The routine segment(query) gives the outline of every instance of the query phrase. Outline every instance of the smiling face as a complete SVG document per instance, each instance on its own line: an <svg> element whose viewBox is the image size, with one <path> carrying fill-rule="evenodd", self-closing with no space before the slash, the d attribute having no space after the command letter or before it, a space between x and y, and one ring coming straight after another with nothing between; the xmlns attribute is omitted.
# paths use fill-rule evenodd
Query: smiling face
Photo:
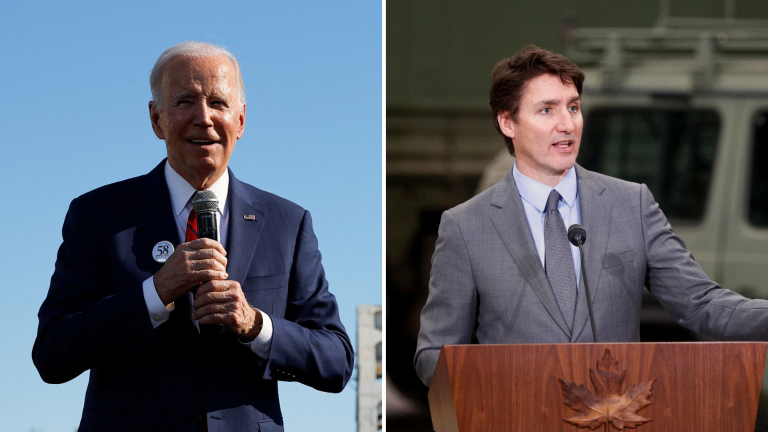
<svg viewBox="0 0 768 432"><path fill-rule="evenodd" d="M517 121L507 112L499 114L498 119L501 131L513 140L518 169L526 176L535 180L553 187L564 177L569 169L574 166L580 145L583 123L580 104L581 100L576 88L572 83L564 84L558 76L546 74L533 78L528 82L520 102Z"/></svg>
<svg viewBox="0 0 768 432"><path fill-rule="evenodd" d="M158 110L153 102L149 103L151 121L155 134L166 141L168 160L171 167L197 189L206 189L216 181L227 168L228 162L237 141L243 135L246 107L239 101L236 70L231 61L222 55L196 58L175 57L163 67L162 79L163 99L162 108Z"/></svg>

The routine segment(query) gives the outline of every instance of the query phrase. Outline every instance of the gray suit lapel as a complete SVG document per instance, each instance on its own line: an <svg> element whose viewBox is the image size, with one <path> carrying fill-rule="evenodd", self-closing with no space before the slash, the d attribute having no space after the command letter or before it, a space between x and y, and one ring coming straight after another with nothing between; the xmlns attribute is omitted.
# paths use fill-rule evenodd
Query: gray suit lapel
<svg viewBox="0 0 768 432"><path fill-rule="evenodd" d="M567 336L571 334L557 303L555 296L541 264L527 220L521 199L510 170L494 191L491 200L491 221L507 249L517 264L521 272L550 315Z"/></svg>
<svg viewBox="0 0 768 432"><path fill-rule="evenodd" d="M266 209L262 209L255 196L247 190L244 184L235 178L230 169L229 210L229 227L227 251L228 266L227 271L230 280L235 280L242 283L245 279L248 271L254 259L254 255L267 217ZM245 215L253 216L255 220L251 218L245 219Z"/></svg>
<svg viewBox="0 0 768 432"><path fill-rule="evenodd" d="M581 212L581 223L587 234L587 239L584 245L586 272L593 304L595 299L599 294L598 290L602 268L602 259L605 255L607 247L611 220L611 205L608 197L603 195L605 187L601 181L590 172L577 165L576 166L579 199ZM570 342L575 342L585 331L591 339L591 329L586 325L589 320L587 301L583 282L580 274L579 281L579 288L574 323L574 330Z"/></svg>

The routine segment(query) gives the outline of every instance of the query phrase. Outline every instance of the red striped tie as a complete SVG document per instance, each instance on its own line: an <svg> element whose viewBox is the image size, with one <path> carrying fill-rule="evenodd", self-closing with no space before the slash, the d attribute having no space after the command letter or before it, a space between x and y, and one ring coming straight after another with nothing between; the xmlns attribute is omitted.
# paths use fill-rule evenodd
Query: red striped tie
<svg viewBox="0 0 768 432"><path fill-rule="evenodd" d="M187 223L186 232L185 242L189 242L193 240L198 239L197 228L197 222L196 213L194 209L192 209L189 215Z"/></svg>

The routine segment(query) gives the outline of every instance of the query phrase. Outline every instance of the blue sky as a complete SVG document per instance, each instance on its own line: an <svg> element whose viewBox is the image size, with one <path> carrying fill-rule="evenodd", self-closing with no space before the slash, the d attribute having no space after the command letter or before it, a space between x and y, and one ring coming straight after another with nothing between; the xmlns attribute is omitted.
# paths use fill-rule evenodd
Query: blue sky
<svg viewBox="0 0 768 432"><path fill-rule="evenodd" d="M150 99L148 76L154 61L167 47L186 40L198 40L226 46L241 60L248 104L245 133L235 149L230 166L239 179L294 201L311 211L331 289L339 301L342 320L356 345L356 304L382 304L382 250L381 3L352 1L233 1L210 2L182 1L80 2L3 2L0 6L1 73L7 103L1 105L3 194L7 205L1 216L5 234L0 254L4 278L0 324L0 346L4 347L0 368L0 431L73 432L79 422L88 374L62 385L43 384L30 358L37 327L37 311L46 294L61 236L61 226L70 200L96 187L149 172L165 155L165 146L151 131L147 103ZM356 383L352 381L340 395L325 394L293 383L282 383L280 390L286 428L290 431L339 430L356 431Z"/></svg>

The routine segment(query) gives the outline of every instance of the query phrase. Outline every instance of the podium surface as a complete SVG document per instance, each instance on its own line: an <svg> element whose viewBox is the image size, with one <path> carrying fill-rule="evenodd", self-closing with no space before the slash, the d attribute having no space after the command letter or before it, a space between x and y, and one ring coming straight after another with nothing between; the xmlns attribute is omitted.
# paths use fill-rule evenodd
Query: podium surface
<svg viewBox="0 0 768 432"><path fill-rule="evenodd" d="M638 410L637 414L650 420L630 430L640 432L667 431L753 431L768 342L702 342L698 343L624 343L489 345L444 345L439 357L429 396L434 429L438 432L497 431L590 431L564 421L580 413L565 404L565 398L560 381L582 384L594 395L596 390L590 377L590 369L595 370L608 348L620 371L625 370L622 393L629 387L653 380L650 404ZM620 430L609 424L604 424L595 430Z"/></svg>

